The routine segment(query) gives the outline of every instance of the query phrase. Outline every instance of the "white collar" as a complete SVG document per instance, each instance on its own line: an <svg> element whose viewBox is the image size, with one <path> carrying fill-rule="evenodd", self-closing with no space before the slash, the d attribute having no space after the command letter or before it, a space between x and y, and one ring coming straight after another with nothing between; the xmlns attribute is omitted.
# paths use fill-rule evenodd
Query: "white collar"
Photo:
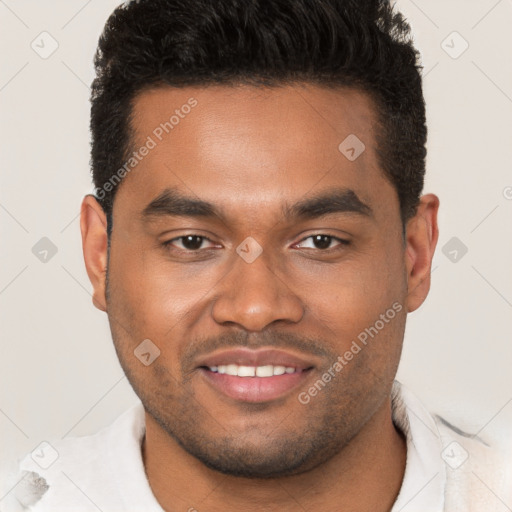
<svg viewBox="0 0 512 512"><path fill-rule="evenodd" d="M441 453L443 449L439 431L433 418L417 398L410 391L397 381L395 381L392 390L392 407L393 423L405 434L407 446L407 453L405 474L399 494L391 512L415 512L419 511L440 512L444 511L444 495L446 483L446 474L445 465L441 457Z"/></svg>

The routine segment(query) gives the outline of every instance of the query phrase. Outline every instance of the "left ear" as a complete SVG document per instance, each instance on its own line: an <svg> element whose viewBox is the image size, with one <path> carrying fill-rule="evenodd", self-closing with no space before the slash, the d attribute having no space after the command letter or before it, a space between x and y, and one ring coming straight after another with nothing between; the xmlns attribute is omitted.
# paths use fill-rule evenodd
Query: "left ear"
<svg viewBox="0 0 512 512"><path fill-rule="evenodd" d="M415 216L408 221L406 228L406 266L408 286L408 294L406 300L407 311L411 312L419 308L426 298L430 288L430 278L432 261L438 238L438 231L437 216L439 205L439 198L433 194L426 194L421 197Z"/></svg>

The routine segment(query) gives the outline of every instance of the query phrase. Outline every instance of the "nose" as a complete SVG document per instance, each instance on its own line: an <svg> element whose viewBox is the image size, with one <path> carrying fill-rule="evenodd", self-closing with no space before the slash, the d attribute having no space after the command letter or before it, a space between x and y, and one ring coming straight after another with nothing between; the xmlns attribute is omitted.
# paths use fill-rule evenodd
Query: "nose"
<svg viewBox="0 0 512 512"><path fill-rule="evenodd" d="M271 324L279 322L288 323L297 323L302 319L304 312L304 307L299 297L293 291L292 283L286 283L286 276L277 275L277 269L272 269L264 251L257 259L249 263L235 254L233 260L234 267L219 284L217 296L212 311L212 315L217 324L228 325L236 325L248 331L261 331Z"/></svg>

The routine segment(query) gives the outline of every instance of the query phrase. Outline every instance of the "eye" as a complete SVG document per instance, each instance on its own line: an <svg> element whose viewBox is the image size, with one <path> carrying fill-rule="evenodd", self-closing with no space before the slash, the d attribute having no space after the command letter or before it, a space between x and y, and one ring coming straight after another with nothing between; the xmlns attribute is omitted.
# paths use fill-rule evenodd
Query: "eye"
<svg viewBox="0 0 512 512"><path fill-rule="evenodd" d="M305 238L295 246L297 247L302 248L325 250L334 248L331 245L333 241L338 243L338 245L348 245L351 243L349 241L340 238L325 234L316 234ZM311 240L308 247L305 242Z"/></svg>
<svg viewBox="0 0 512 512"><path fill-rule="evenodd" d="M202 246L205 241L209 242L212 244L214 243L206 237L198 235L184 235L170 240L163 243L164 247L176 247L183 250L190 251L197 251L201 249L206 249Z"/></svg>

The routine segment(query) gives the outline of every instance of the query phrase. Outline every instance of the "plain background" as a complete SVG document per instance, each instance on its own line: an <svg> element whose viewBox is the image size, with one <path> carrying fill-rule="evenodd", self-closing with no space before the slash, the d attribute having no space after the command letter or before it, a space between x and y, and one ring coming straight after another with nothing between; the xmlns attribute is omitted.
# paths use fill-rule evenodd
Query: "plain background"
<svg viewBox="0 0 512 512"><path fill-rule="evenodd" d="M115 357L106 315L92 307L91 290L82 258L78 216L81 197L92 190L89 168L89 85L93 78L92 58L103 24L118 2L110 0L53 0L49 2L0 0L0 28L2 47L0 55L0 223L1 229L0 282L1 346L0 371L0 426L2 459L10 460L34 449L43 439L91 433L108 424L136 400ZM441 199L440 222L441 233L434 268L431 294L422 309L409 316L403 356L398 378L418 395L431 411L441 414L459 427L488 439L505 433L512 423L512 138L512 0L402 0L396 3L411 23L417 45L422 54L429 132L426 192L436 192ZM45 60L30 47L45 30L59 43L56 51ZM56 246L57 253L44 264L31 250L45 236Z"/></svg>

